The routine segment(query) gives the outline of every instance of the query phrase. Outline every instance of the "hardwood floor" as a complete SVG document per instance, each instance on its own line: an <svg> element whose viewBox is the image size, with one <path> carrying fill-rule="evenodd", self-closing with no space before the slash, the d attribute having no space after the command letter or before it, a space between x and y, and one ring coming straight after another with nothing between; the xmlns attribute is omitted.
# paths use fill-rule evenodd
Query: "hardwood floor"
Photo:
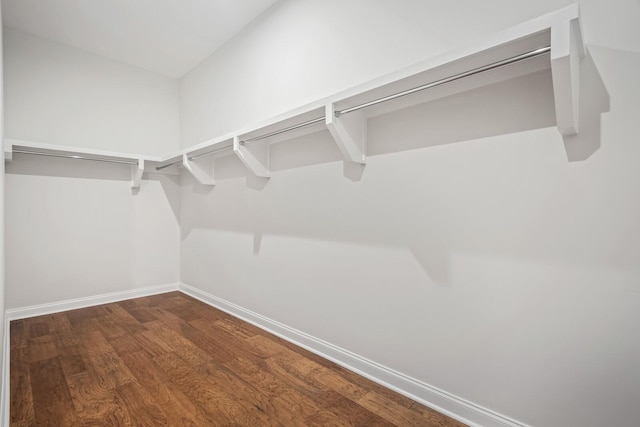
<svg viewBox="0 0 640 427"><path fill-rule="evenodd" d="M242 321L178 292L164 294L10 322L10 417L12 426L193 426L239 425L246 426L278 425L287 426L374 426L383 425L458 426L462 424Z"/></svg>

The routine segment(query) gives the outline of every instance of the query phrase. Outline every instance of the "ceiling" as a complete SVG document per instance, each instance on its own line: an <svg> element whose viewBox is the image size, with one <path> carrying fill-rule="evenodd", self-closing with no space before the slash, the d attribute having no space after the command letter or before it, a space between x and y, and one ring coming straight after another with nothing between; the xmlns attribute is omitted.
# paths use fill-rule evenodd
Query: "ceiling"
<svg viewBox="0 0 640 427"><path fill-rule="evenodd" d="M2 0L3 25L79 48L89 52L178 79L207 57L278 0Z"/></svg>

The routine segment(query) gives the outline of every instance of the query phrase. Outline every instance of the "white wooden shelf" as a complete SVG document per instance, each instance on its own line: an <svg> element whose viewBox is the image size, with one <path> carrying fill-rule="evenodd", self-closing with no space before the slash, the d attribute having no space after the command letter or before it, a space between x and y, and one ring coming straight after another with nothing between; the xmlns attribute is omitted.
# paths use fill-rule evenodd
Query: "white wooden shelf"
<svg viewBox="0 0 640 427"><path fill-rule="evenodd" d="M125 153L113 152L105 150L65 146L29 141L13 139L4 139L4 152L6 161L12 161L14 153L48 156L54 157L78 159L125 164L131 165L131 188L139 188L146 162L159 162L162 158L151 156Z"/></svg>
<svg viewBox="0 0 640 427"><path fill-rule="evenodd" d="M367 153L367 119L494 83L545 70L551 69L557 126L563 136L576 134L579 128L578 117L578 82L580 59L585 55L578 5L574 4L565 8L518 25L461 49L455 50L331 96L297 108L260 123L209 140L163 158L125 155L94 150L81 151L85 154L112 158L133 159L139 161L132 170L132 185L138 185L145 163L150 164L157 170L182 166L190 172L198 182L204 185L214 186L214 161L217 157L235 154L250 171L258 177L269 178L269 148L272 144L324 130L329 131L347 163L365 165ZM69 153L77 150L41 144L38 148ZM11 156L10 144L7 156Z"/></svg>

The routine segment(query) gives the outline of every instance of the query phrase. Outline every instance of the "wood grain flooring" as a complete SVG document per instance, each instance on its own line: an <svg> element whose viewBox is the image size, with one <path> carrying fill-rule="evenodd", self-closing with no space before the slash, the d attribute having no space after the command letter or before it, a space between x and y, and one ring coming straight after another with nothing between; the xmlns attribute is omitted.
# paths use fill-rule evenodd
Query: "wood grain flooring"
<svg viewBox="0 0 640 427"><path fill-rule="evenodd" d="M178 292L164 294L15 321L10 324L10 426L363 426L463 426L451 419L251 325Z"/></svg>

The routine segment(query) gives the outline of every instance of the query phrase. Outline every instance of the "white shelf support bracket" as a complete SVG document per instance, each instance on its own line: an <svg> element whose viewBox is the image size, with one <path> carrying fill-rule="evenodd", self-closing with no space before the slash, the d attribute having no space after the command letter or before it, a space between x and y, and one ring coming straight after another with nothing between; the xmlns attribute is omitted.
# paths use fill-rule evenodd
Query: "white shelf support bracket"
<svg viewBox="0 0 640 427"><path fill-rule="evenodd" d="M7 161L12 161L13 151L13 146L12 142L6 139L4 141L4 160Z"/></svg>
<svg viewBox="0 0 640 427"><path fill-rule="evenodd" d="M257 141L245 144L241 143L240 139L236 136L233 140L233 149L235 153L242 162L252 173L258 177L266 178L270 178L269 159L269 144L267 140Z"/></svg>
<svg viewBox="0 0 640 427"><path fill-rule="evenodd" d="M584 56L585 52L579 18L555 23L551 26L551 66L557 125L559 132L564 136L577 135L579 128L579 69L580 59Z"/></svg>
<svg viewBox="0 0 640 427"><path fill-rule="evenodd" d="M215 186L214 173L214 158L211 156L204 156L197 159L189 160L189 156L185 153L182 160L183 165L200 184L211 186Z"/></svg>
<svg viewBox="0 0 640 427"><path fill-rule="evenodd" d="M144 171L144 163L145 163L144 159L138 159L138 164L131 165L131 189L139 189L141 181Z"/></svg>
<svg viewBox="0 0 640 427"><path fill-rule="evenodd" d="M366 162L366 133L367 129L366 118L363 111L354 111L339 117L336 117L334 104L327 104L325 113L326 121L326 125L346 161L364 165Z"/></svg>

